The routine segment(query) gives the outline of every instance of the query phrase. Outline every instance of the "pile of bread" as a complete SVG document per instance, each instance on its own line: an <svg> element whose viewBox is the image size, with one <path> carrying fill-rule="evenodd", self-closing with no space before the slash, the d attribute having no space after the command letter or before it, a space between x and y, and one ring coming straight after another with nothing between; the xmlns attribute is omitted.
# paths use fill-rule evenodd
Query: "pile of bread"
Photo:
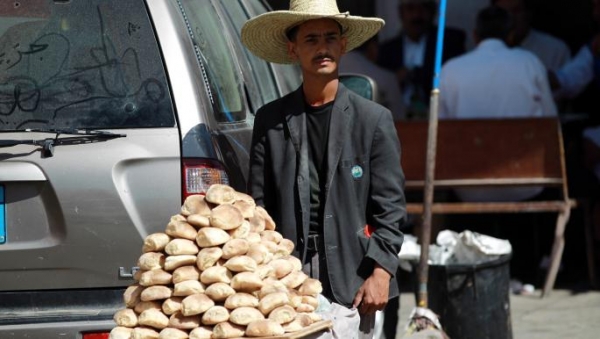
<svg viewBox="0 0 600 339"><path fill-rule="evenodd" d="M322 319L314 312L318 305L318 294L322 292L322 284L303 273L300 260L291 255L295 245L275 230L275 224L264 208L256 205L252 198L225 185L212 185L205 195L193 195L186 199L179 214L172 217L164 233L155 233L146 237L138 263L140 269L135 275L136 283L128 287L124 294L125 308L115 312L114 319L117 325L111 332L110 339L200 339L273 336L298 331Z"/></svg>

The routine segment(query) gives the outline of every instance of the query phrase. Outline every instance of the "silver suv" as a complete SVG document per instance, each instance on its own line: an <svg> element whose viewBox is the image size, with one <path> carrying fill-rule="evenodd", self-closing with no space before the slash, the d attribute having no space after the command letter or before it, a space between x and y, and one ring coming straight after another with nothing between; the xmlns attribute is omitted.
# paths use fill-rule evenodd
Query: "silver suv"
<svg viewBox="0 0 600 339"><path fill-rule="evenodd" d="M0 338L79 338L92 339L107 338L115 310L123 306L122 295L124 287L132 283L132 274L141 250L142 240L149 234L164 230L170 216L178 211L185 196L202 192L212 183L227 183L241 191L245 191L249 150L254 113L259 107L297 88L301 82L298 68L269 64L248 53L241 45L239 35L241 26L248 18L267 11L266 4L256 0L3 0L0 4Z"/></svg>

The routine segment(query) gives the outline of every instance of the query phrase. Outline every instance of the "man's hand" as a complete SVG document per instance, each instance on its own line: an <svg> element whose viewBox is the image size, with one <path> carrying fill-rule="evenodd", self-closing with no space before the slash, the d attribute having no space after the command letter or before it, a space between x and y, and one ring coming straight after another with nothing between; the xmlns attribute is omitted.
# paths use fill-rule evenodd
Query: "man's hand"
<svg viewBox="0 0 600 339"><path fill-rule="evenodd" d="M380 265L376 264L373 273L365 281L358 291L353 302L353 307L359 308L359 313L365 315L370 315L379 310L383 310L388 301L390 279L391 275L384 269Z"/></svg>

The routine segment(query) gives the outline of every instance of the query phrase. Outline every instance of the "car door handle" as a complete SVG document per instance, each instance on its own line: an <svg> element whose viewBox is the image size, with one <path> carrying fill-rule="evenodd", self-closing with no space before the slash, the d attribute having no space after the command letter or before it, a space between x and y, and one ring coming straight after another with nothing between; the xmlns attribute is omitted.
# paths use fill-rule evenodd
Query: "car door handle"
<svg viewBox="0 0 600 339"><path fill-rule="evenodd" d="M22 162L0 162L0 182L28 181L48 181L45 175L39 167L34 164Z"/></svg>

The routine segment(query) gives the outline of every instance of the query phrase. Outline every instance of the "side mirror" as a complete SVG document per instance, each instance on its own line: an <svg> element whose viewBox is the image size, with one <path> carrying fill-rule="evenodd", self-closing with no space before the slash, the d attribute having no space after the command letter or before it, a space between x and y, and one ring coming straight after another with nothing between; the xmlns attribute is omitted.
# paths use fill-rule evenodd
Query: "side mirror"
<svg viewBox="0 0 600 339"><path fill-rule="evenodd" d="M377 86L374 80L368 76L361 74L347 73L345 74L340 74L339 77L340 82L349 89L361 96L367 99L378 102L379 99Z"/></svg>

